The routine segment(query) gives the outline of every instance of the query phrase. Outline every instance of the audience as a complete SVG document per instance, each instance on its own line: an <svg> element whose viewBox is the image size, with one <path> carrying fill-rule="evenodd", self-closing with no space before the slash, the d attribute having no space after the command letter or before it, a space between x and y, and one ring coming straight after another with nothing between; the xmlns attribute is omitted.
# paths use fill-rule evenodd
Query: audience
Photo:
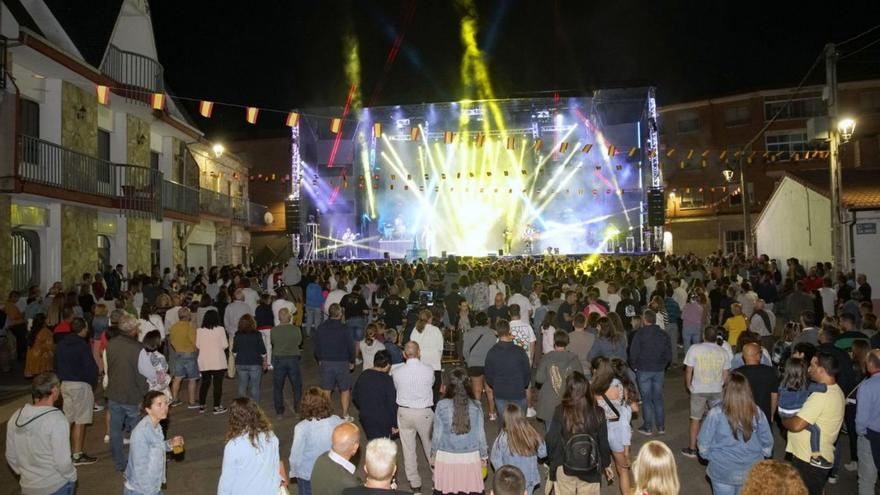
<svg viewBox="0 0 880 495"><path fill-rule="evenodd" d="M356 466L350 462L359 449L360 430L353 423L345 422L333 429L331 449L321 455L316 459L312 473L312 494L317 495L337 495L347 488L360 486L362 482L355 474Z"/></svg>
<svg viewBox="0 0 880 495"><path fill-rule="evenodd" d="M259 495L277 495L281 486L287 486L288 480L284 465L279 458L279 443L265 414L255 401L246 397L240 397L232 401L229 410L229 424L225 439L222 468L217 491L218 495L234 495L244 493Z"/></svg>
<svg viewBox="0 0 880 495"><path fill-rule="evenodd" d="M675 458L670 448L662 442L653 440L647 442L640 448L633 465L634 488L633 493L638 494L663 495L679 495L680 485Z"/></svg>

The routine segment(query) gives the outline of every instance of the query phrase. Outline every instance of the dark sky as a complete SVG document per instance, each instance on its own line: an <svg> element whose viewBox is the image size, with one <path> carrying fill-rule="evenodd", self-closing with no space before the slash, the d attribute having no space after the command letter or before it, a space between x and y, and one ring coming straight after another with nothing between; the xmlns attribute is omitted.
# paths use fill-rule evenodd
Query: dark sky
<svg viewBox="0 0 880 495"><path fill-rule="evenodd" d="M827 41L840 42L880 22L880 2L860 1L814 2L632 1L495 0L477 2L480 47L485 53L496 97L522 97L555 90L578 95L603 87L656 85L660 105L751 90L796 85ZM158 49L169 87L178 95L281 109L344 104L348 89L344 69L343 38L349 32L358 37L363 100L378 105L457 100L465 96L460 74L463 49L460 36L461 13L455 2L442 0L315 0L301 3L289 0L254 0L227 2L153 0L151 4ZM215 108L214 119L203 120L192 107L191 112L210 139L282 127L283 116L264 114L258 127L246 125L242 110ZM880 43L840 63L840 80L880 76ZM397 57L387 70L385 62L396 35L406 34ZM880 37L879 30L841 48L844 54ZM820 64L813 79L817 83L824 77L824 66Z"/></svg>

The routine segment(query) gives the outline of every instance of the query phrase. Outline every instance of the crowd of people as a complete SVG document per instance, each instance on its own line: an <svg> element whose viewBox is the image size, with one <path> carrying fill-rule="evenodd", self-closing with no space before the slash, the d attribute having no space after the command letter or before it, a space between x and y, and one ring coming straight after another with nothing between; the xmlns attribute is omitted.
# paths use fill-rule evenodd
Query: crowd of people
<svg viewBox="0 0 880 495"><path fill-rule="evenodd" d="M661 439L666 432L665 378L680 367L689 397L688 444L679 446L681 457L708 460L707 475L715 495L763 493L771 485L792 493L821 494L842 469L858 472L860 495L873 494L880 460L880 405L880 342L870 286L864 275L835 273L827 263L804 268L796 259L787 260L784 273L772 259L716 255L701 259L694 256L489 259L448 259L414 263L320 262L252 270L227 266L128 276L121 265L100 274L85 274L75 288L55 282L44 296L39 287L10 294L0 314L0 371L9 371L16 359L32 384L32 401L8 419L6 456L25 494L69 494L75 489L76 467L99 461L86 453L85 430L103 410L112 465L124 476L124 494L155 495L165 486L165 462L184 451L184 437L174 434L168 411L177 408L229 416L218 493L276 494L293 483L301 495L394 493L404 477L412 493L429 485L439 494L484 493L490 471L492 493L531 495L542 486L559 494L598 493L602 483L616 483L621 495L680 493L676 456L664 441L648 441L632 459L632 433ZM297 417L287 464L281 458L278 439L262 406L263 375L270 372L274 418ZM314 358L318 369L317 382L305 387L301 360ZM774 429L784 438L785 462L774 461ZM226 379L237 380L236 399L223 404L223 386ZM499 432L492 442L487 436L487 422L495 422ZM403 456L403 474L397 475L398 447ZM363 449L364 466L358 470L355 456Z"/></svg>

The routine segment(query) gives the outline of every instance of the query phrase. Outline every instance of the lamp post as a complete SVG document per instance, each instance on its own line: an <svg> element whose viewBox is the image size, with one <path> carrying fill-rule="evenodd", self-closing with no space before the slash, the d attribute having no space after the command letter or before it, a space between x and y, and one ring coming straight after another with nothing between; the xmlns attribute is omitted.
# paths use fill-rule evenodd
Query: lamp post
<svg viewBox="0 0 880 495"><path fill-rule="evenodd" d="M744 244L744 253L747 257L752 251L752 237L749 198L747 192L746 183L744 174L743 157L743 153L741 153L738 162L740 190L743 220ZM736 171L727 164L721 172L727 182L732 182Z"/></svg>

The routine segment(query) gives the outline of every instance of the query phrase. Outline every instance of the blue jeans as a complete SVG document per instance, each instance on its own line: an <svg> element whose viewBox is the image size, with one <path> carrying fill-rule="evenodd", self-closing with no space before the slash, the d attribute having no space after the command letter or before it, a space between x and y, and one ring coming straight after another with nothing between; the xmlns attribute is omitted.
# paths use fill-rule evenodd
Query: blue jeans
<svg viewBox="0 0 880 495"><path fill-rule="evenodd" d="M127 459L123 451L123 431L131 431L140 419L139 410L138 406L122 404L108 399L108 408L111 414L110 421L110 439L109 444L115 467L119 471L124 471L127 465Z"/></svg>
<svg viewBox="0 0 880 495"><path fill-rule="evenodd" d="M323 321L323 314L320 307L310 307L306 307L305 321L303 327L304 332L307 336L319 326Z"/></svg>
<svg viewBox="0 0 880 495"><path fill-rule="evenodd" d="M300 478L296 478L299 495L311 495L312 491L311 490L311 485L310 480L305 480Z"/></svg>
<svg viewBox="0 0 880 495"><path fill-rule="evenodd" d="M364 338L364 334L366 322L365 318L361 317L352 317L350 318L346 318L346 322L345 324L351 333L353 341L356 343L362 341Z"/></svg>
<svg viewBox="0 0 880 495"><path fill-rule="evenodd" d="M248 396L259 404L260 398L260 382L262 374L262 366L258 365L236 365L236 370L238 381L238 396L243 397Z"/></svg>
<svg viewBox="0 0 880 495"><path fill-rule="evenodd" d="M302 375L300 367L300 356L273 356L272 360L273 366L273 398L276 414L281 415L284 411L283 391L286 379L290 380L293 391L293 407L294 411L298 411L302 393Z"/></svg>
<svg viewBox="0 0 880 495"><path fill-rule="evenodd" d="M692 345L700 343L702 340L701 329L699 326L693 327L688 326L684 326L682 333L682 337L684 350L684 355L686 356L689 349Z"/></svg>
<svg viewBox="0 0 880 495"><path fill-rule="evenodd" d="M511 400L506 399L502 399L495 397L496 410L497 414L497 420L499 428L503 428L503 419L505 408L508 403L512 403L518 405L524 415L528 414L527 413L527 403L525 398L521 399Z"/></svg>
<svg viewBox="0 0 880 495"><path fill-rule="evenodd" d="M638 386L642 398L643 420L644 420L642 428L651 431L653 426L656 425L658 430L665 430L665 415L663 393L663 387L665 376L663 371L638 371L637 376Z"/></svg>
<svg viewBox="0 0 880 495"><path fill-rule="evenodd" d="M713 495L739 495L743 485L736 485L721 483L715 481L710 479L711 484L713 492Z"/></svg>
<svg viewBox="0 0 880 495"><path fill-rule="evenodd" d="M76 481L70 481L65 484L50 495L73 495L75 490L76 485Z"/></svg>
<svg viewBox="0 0 880 495"><path fill-rule="evenodd" d="M670 346L671 364L675 364L678 356L677 351L678 340L679 334L679 327L677 321L673 322L668 322L666 326L666 331L669 335L670 339Z"/></svg>

